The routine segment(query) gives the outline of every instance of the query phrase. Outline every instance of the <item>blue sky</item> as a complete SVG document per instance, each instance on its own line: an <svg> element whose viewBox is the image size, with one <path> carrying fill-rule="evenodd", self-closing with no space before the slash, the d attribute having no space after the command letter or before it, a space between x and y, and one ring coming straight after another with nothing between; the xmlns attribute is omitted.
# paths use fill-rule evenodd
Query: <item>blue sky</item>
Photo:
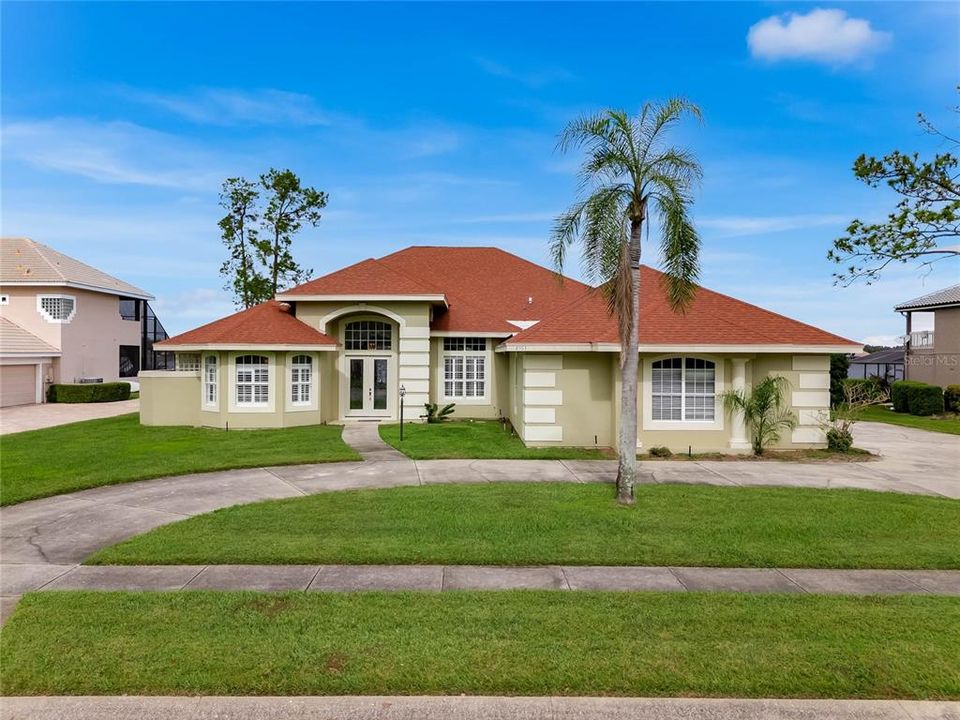
<svg viewBox="0 0 960 720"><path fill-rule="evenodd" d="M675 139L697 151L706 173L693 212L703 239L703 284L861 341L888 340L903 330L892 304L957 281L956 264L925 275L913 267L896 268L872 287L834 288L825 252L852 217L883 218L894 198L856 183L849 169L858 153L939 149L915 124L919 109L949 128L960 53L958 6L932 3L398 4L222 3L38 4L2 3L2 232L35 238L150 290L167 329L176 333L228 313L233 307L217 271L224 254L217 227L219 186L224 178L288 166L331 197L323 221L298 236L295 255L319 274L411 244L495 245L544 264L551 219L576 197L576 157L554 153L555 135L573 116L610 106L636 111L644 101L682 94L701 105L706 122L682 127Z"/></svg>

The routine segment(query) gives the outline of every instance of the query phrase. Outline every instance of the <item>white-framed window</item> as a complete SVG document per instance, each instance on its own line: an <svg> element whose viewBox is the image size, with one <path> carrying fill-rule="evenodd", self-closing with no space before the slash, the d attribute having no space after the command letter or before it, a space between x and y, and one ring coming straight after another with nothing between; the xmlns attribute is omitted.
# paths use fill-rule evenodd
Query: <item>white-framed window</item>
<svg viewBox="0 0 960 720"><path fill-rule="evenodd" d="M67 295L37 295L37 307L38 311L47 322L56 323L69 323L74 317L76 313L76 297Z"/></svg>
<svg viewBox="0 0 960 720"><path fill-rule="evenodd" d="M295 405L309 405L312 401L312 357L308 355L296 355L291 359L290 378L291 403Z"/></svg>
<svg viewBox="0 0 960 720"><path fill-rule="evenodd" d="M655 421L694 421L713 422L716 418L716 366L713 361L692 357L675 357L654 361L651 365L651 419Z"/></svg>
<svg viewBox="0 0 960 720"><path fill-rule="evenodd" d="M235 365L235 379L236 395L235 402L237 406L266 406L269 402L269 389L270 381L269 362L267 357L258 355L243 355L236 358Z"/></svg>
<svg viewBox="0 0 960 720"><path fill-rule="evenodd" d="M218 363L216 355L208 355L204 357L203 366L203 393L204 405L210 407L216 407L218 404Z"/></svg>
<svg viewBox="0 0 960 720"><path fill-rule="evenodd" d="M199 353L176 353L176 370L186 372L199 372L201 365L201 358Z"/></svg>
<svg viewBox="0 0 960 720"><path fill-rule="evenodd" d="M461 399L484 398L487 393L487 339L472 337L444 337L443 342L443 398L457 398Z"/></svg>
<svg viewBox="0 0 960 720"><path fill-rule="evenodd" d="M344 330L344 349L349 350L375 350L379 351L392 349L392 328L391 323L374 320L361 320L348 323Z"/></svg>

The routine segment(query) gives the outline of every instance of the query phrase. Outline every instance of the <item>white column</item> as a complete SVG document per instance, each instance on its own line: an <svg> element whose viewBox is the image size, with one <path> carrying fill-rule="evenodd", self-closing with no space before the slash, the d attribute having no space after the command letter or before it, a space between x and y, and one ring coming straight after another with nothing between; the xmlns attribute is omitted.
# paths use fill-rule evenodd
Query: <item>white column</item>
<svg viewBox="0 0 960 720"><path fill-rule="evenodd" d="M730 449L749 449L751 445L747 437L744 417L742 412L735 410L731 412L730 422L731 426L731 434L729 444ZM731 390L741 392L746 389L746 368L747 358L732 358L732 367Z"/></svg>

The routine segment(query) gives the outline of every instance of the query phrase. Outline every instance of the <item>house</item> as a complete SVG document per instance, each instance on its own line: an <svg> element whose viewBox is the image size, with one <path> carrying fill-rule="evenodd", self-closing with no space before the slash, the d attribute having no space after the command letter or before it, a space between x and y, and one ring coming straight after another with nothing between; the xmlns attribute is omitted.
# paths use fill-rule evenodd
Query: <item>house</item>
<svg viewBox="0 0 960 720"><path fill-rule="evenodd" d="M43 402L46 388L50 383L104 382L136 377L142 368L164 367L167 361L165 354L153 352L153 342L168 337L149 304L152 296L138 288L33 240L0 237L0 405L5 406Z"/></svg>
<svg viewBox="0 0 960 720"><path fill-rule="evenodd" d="M960 283L897 305L894 310L903 314L906 321L906 333L904 337L905 359L905 379L919 381L944 387L954 384L960 384ZM913 331L914 313L933 314L933 330Z"/></svg>
<svg viewBox="0 0 960 720"><path fill-rule="evenodd" d="M419 415L425 402L456 403L457 418L507 418L528 445L616 446L620 391L617 322L608 314L604 298L590 287L498 249L479 247L411 247L378 259L369 259L280 293L277 298L156 344L159 349L176 352L176 371L141 373L141 423L152 425L189 425L225 428L280 427L309 424L397 420L402 400L408 417ZM861 350L857 343L710 290L700 289L685 315L671 312L656 269L642 268L640 347L641 351L638 447L665 445L680 451L743 450L750 448L742 417L724 414L719 396L729 388L746 388L767 375L783 375L792 384L788 399L801 425L781 441L786 448L823 445L819 421L829 409L829 354Z"/></svg>
<svg viewBox="0 0 960 720"><path fill-rule="evenodd" d="M847 375L848 378L854 378L865 379L875 377L882 378L887 384L904 379L904 348L893 348L858 356L850 359Z"/></svg>

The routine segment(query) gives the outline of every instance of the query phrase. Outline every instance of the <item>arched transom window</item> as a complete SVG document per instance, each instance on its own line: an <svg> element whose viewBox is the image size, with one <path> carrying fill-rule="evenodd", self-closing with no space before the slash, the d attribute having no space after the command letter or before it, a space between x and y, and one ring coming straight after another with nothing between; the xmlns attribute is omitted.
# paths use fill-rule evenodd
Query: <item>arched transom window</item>
<svg viewBox="0 0 960 720"><path fill-rule="evenodd" d="M291 389L291 403L297 404L307 405L311 403L312 399L311 391L312 387L312 358L308 355L297 355L292 358L291 365L290 385Z"/></svg>
<svg viewBox="0 0 960 720"><path fill-rule="evenodd" d="M652 395L652 420L677 421L713 421L715 417L716 395L716 368L714 362L700 358L688 357L677 357L659 360L652 363Z"/></svg>
<svg viewBox="0 0 960 720"><path fill-rule="evenodd" d="M268 358L260 355L244 355L236 358L236 405L241 406L260 406L269 404L269 387L270 383Z"/></svg>
<svg viewBox="0 0 960 720"><path fill-rule="evenodd" d="M348 323L345 328L344 343L345 350L392 350L392 326L386 322L371 320L361 320Z"/></svg>

